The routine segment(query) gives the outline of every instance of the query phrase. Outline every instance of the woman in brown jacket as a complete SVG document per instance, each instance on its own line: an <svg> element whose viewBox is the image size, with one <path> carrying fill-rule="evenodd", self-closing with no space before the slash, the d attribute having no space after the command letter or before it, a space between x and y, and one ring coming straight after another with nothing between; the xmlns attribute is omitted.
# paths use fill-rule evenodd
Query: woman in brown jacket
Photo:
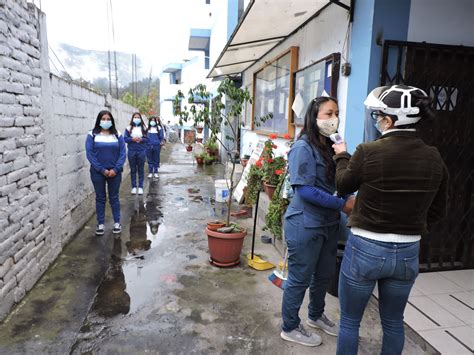
<svg viewBox="0 0 474 355"><path fill-rule="evenodd" d="M383 135L375 141L358 145L353 156L347 154L345 143L335 144L336 186L339 193L343 195L358 191L354 208L349 220L352 233L347 242L340 273L339 294L341 310L340 330L337 347L337 354L357 354L359 326L366 306L375 286L378 281L379 309L383 331L382 354L402 354L404 339L403 315L410 291L418 274L419 241L432 222L438 221L446 215L448 173L445 165L437 149L425 144L416 134L417 123L431 113L431 100L422 89L407 86L395 85L391 87L379 87L371 92L364 103L369 110L377 128Z"/></svg>

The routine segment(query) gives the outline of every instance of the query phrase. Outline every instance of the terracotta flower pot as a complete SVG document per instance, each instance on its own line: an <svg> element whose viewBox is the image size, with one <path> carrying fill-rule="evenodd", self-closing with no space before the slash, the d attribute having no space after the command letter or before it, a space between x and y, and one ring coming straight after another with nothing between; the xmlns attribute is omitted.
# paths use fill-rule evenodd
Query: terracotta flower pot
<svg viewBox="0 0 474 355"><path fill-rule="evenodd" d="M203 127L197 127L196 130L198 134L202 133L203 131Z"/></svg>
<svg viewBox="0 0 474 355"><path fill-rule="evenodd" d="M204 161L205 160L201 157L197 157L195 158L198 165L203 165Z"/></svg>
<svg viewBox="0 0 474 355"><path fill-rule="evenodd" d="M225 223L218 221L214 221L212 222L208 222L207 224L207 228L212 231L215 231L220 228L225 226Z"/></svg>
<svg viewBox="0 0 474 355"><path fill-rule="evenodd" d="M187 152L191 152L193 149L194 148L190 145L188 146L186 146L186 150Z"/></svg>
<svg viewBox="0 0 474 355"><path fill-rule="evenodd" d="M264 189L267 195L269 196L270 200L271 200L275 191L277 186L275 185L270 185L265 182L264 183Z"/></svg>
<svg viewBox="0 0 474 355"><path fill-rule="evenodd" d="M240 256L242 249L244 239L247 234L247 230L237 233L222 233L210 230L206 227L206 233L208 236L208 241L210 256L210 262L214 265L221 267L228 267L238 265L240 262Z"/></svg>
<svg viewBox="0 0 474 355"><path fill-rule="evenodd" d="M247 164L249 159L245 159L243 157L241 160L241 165L245 168Z"/></svg>
<svg viewBox="0 0 474 355"><path fill-rule="evenodd" d="M203 138L196 138L196 142L198 143L202 143Z"/></svg>

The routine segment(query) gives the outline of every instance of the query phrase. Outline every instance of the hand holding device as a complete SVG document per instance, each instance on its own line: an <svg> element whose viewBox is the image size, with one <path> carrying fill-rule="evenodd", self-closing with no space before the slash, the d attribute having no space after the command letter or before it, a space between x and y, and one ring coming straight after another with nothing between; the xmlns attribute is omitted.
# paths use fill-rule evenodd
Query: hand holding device
<svg viewBox="0 0 474 355"><path fill-rule="evenodd" d="M335 144L339 144L344 142L343 138L341 136L338 132L335 133L330 135L330 137L329 137Z"/></svg>

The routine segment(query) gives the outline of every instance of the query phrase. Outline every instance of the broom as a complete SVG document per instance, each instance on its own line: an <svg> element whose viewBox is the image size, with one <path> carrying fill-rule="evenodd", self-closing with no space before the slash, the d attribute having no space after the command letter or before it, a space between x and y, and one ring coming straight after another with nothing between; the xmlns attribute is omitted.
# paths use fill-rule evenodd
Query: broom
<svg viewBox="0 0 474 355"><path fill-rule="evenodd" d="M282 267L278 270L273 271L273 273L268 276L268 279L276 286L283 290L285 289L286 285L287 277L285 277L285 272L287 263L288 255L288 250L286 247L284 261Z"/></svg>

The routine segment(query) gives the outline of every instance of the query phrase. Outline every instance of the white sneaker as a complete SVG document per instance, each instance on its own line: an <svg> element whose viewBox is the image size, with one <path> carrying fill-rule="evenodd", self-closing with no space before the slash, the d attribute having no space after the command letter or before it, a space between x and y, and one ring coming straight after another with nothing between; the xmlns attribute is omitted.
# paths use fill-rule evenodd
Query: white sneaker
<svg viewBox="0 0 474 355"><path fill-rule="evenodd" d="M143 188L138 188L138 193L139 195L143 195Z"/></svg>
<svg viewBox="0 0 474 355"><path fill-rule="evenodd" d="M131 194L136 194L137 192L137 188L135 187L133 187L131 191Z"/></svg>
<svg viewBox="0 0 474 355"><path fill-rule="evenodd" d="M99 236L104 235L105 231L104 233L104 224L100 224L96 226L96 230L95 234Z"/></svg>
<svg viewBox="0 0 474 355"><path fill-rule="evenodd" d="M154 177L153 176L152 172L151 174L150 172L147 177L150 178Z"/></svg>
<svg viewBox="0 0 474 355"><path fill-rule="evenodd" d="M117 234L121 233L121 224L119 223L114 223L113 229L112 232L113 234Z"/></svg>
<svg viewBox="0 0 474 355"><path fill-rule="evenodd" d="M154 178L159 178L159 174L157 172L155 173L154 174Z"/></svg>

